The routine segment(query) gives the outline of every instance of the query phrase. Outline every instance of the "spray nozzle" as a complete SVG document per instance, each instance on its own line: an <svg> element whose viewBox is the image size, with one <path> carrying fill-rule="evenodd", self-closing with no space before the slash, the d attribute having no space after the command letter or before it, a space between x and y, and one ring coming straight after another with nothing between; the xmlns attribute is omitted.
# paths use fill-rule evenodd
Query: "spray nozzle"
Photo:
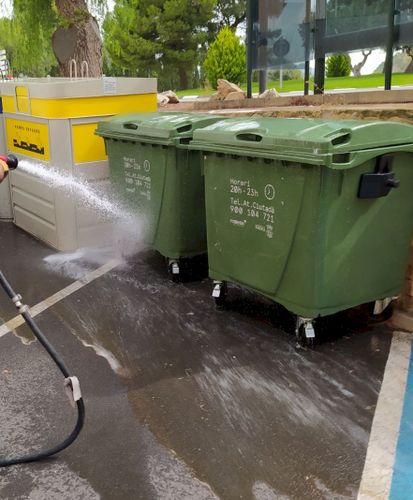
<svg viewBox="0 0 413 500"><path fill-rule="evenodd" d="M17 168L18 164L18 159L14 155L2 156L0 154L0 160L6 163L9 169L9 170L13 170Z"/></svg>

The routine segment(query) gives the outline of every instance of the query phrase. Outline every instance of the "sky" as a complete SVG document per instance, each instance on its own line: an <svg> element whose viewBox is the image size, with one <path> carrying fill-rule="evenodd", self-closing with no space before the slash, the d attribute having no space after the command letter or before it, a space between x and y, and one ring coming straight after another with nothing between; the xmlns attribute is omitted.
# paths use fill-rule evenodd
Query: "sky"
<svg viewBox="0 0 413 500"><path fill-rule="evenodd" d="M0 0L0 17L10 17L12 12L12 8L11 6L12 0Z"/></svg>
<svg viewBox="0 0 413 500"><path fill-rule="evenodd" d="M375 49L372 53L367 60L366 65L361 69L361 74L370 74L384 61L385 57L385 52L381 49ZM362 61L363 58L361 50L350 54L353 65L358 63Z"/></svg>
<svg viewBox="0 0 413 500"><path fill-rule="evenodd" d="M361 72L363 74L369 74L373 72L382 61L383 63L385 56L384 50L377 49L370 55L366 63ZM12 0L0 0L0 18L5 16L10 17L12 13ZM361 51L350 54L353 64L355 64L362 60L362 55ZM108 0L108 6L109 10L113 10L115 0Z"/></svg>

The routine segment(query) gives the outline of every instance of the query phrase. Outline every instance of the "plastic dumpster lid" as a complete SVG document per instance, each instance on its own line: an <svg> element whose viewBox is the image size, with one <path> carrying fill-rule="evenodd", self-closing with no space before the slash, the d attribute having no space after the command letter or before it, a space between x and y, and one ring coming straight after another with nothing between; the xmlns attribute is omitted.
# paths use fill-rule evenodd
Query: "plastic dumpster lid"
<svg viewBox="0 0 413 500"><path fill-rule="evenodd" d="M292 118L251 118L249 119L229 119L217 122L195 132L190 147L196 149L272 159L282 159L304 163L323 164L332 168L350 168L359 163L358 159L365 159L368 155L360 153L369 153L371 157L383 154L384 150L413 151L413 126L401 123L380 121L332 120Z"/></svg>
<svg viewBox="0 0 413 500"><path fill-rule="evenodd" d="M185 139L192 138L194 130L200 127L204 127L223 118L211 115L201 115L185 113L152 112L144 113L122 114L99 122L97 127L96 134L104 137L131 140L144 140L147 142L155 142L170 143Z"/></svg>

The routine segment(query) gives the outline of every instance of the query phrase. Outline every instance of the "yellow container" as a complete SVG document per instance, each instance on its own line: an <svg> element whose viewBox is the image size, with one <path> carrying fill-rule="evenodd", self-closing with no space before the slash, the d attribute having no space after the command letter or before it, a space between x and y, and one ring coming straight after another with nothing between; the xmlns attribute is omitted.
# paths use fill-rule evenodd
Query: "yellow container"
<svg viewBox="0 0 413 500"><path fill-rule="evenodd" d="M126 112L148 112L157 110L157 79L103 77L74 79L62 78L47 78L0 82L0 93L2 97L7 150L22 158L36 160L72 174L103 185L108 183L108 165L103 140L95 135L96 123L104 117ZM17 169L10 177L13 214L15 224L57 249L67 251L95 244L107 243L107 223L103 225L93 213L86 213L84 208L77 206L75 199L69 200L55 189L37 178Z"/></svg>

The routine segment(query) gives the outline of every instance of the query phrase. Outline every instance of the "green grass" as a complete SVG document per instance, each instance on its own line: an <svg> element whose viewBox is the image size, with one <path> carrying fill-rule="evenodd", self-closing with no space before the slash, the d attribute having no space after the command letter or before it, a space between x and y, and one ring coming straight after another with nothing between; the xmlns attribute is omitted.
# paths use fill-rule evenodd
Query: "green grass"
<svg viewBox="0 0 413 500"><path fill-rule="evenodd" d="M325 89L358 88L367 88L384 86L384 74L373 74L359 77L348 77L326 78L325 85ZM284 87L280 88L278 79L277 81L268 81L267 88L274 88L278 91L284 92L297 91L302 91L304 86L303 80L290 80L282 82ZM393 74L392 85L413 85L413 73L400 73ZM177 92L178 96L196 95L203 96L211 95L214 91L211 89L197 88L199 89L191 89ZM258 83L253 83L253 93L258 92ZM246 91L246 85L240 86ZM313 88L312 81L309 89Z"/></svg>

